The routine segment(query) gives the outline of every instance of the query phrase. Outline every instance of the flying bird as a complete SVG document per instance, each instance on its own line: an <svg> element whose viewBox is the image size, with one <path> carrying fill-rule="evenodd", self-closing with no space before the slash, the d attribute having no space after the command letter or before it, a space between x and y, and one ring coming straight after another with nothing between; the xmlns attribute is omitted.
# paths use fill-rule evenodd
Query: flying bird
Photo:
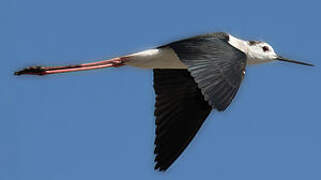
<svg viewBox="0 0 321 180"><path fill-rule="evenodd" d="M112 67L120 67L126 65L147 69L153 69L154 83L154 87L156 98L154 115L156 116L155 160L155 170L166 171L186 148L202 125L204 121L213 109L220 111L224 111L230 104L235 96L245 75L246 65L265 63L275 61L284 61L309 66L313 66L313 64L288 59L278 55L268 43L260 41L248 41L237 38L228 33L222 32L216 32L197 36L173 42L156 48L150 49L136 53L101 61L76 65L58 66L32 66L15 72L15 75L44 75L96 69Z"/></svg>

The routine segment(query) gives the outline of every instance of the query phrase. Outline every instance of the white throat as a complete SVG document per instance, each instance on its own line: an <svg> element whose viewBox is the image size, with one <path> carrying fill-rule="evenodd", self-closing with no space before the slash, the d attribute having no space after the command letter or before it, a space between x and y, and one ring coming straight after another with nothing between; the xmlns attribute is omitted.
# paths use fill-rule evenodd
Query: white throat
<svg viewBox="0 0 321 180"><path fill-rule="evenodd" d="M247 41L240 39L237 38L229 34L229 42L228 40L229 44L230 44L234 47L238 49L244 53L246 54L247 58L247 64L256 64L261 63L257 61L253 58L252 57L250 51L249 53L250 49L250 46Z"/></svg>
<svg viewBox="0 0 321 180"><path fill-rule="evenodd" d="M269 62L273 60L271 57L275 55L274 50L273 51L272 47L269 47L271 51L270 52L270 53L263 52L261 48L255 45L250 45L249 41L244 41L246 40L239 39L231 35L229 35L229 44L246 54L247 58L247 64L259 64ZM260 44L266 44L267 46L269 45L263 42L260 42Z"/></svg>

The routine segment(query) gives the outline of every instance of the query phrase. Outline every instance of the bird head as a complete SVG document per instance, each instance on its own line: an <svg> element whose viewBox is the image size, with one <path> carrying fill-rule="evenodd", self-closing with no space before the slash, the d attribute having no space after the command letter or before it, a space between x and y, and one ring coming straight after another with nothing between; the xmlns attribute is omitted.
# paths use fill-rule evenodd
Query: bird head
<svg viewBox="0 0 321 180"><path fill-rule="evenodd" d="M256 63L262 63L269 62L277 60L279 61L283 61L304 65L313 66L315 65L299 61L289 59L281 56L276 53L272 47L272 46L265 42L257 41L248 41L248 50L247 57L248 55L248 60L253 62Z"/></svg>

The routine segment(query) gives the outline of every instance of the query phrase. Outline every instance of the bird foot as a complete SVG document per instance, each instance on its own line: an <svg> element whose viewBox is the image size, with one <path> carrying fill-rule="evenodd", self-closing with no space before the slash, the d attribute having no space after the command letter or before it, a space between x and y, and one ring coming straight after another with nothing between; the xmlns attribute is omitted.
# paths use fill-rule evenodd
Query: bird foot
<svg viewBox="0 0 321 180"><path fill-rule="evenodd" d="M28 67L14 73L14 75L18 75L17 76L25 74L40 75L44 75L45 71L45 69L41 66L32 66Z"/></svg>

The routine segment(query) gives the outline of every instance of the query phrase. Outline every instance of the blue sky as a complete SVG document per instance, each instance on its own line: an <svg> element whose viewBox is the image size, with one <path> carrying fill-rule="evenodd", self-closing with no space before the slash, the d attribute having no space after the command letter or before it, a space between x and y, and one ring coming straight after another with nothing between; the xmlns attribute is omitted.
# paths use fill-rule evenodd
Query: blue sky
<svg viewBox="0 0 321 180"><path fill-rule="evenodd" d="M0 16L2 24L0 31L1 65L0 78L1 85L0 94L0 180L33 180L132 179L219 179L223 180L306 179L312 180L321 178L321 121L320 110L321 74L320 70L321 46L320 1L214 1L210 0L196 1L178 1L164 0L160 1L88 0L58 0L54 1L32 0L3 0L0 4ZM39 77L16 77L12 75L14 71L28 65L52 65L75 64L126 54L153 47L175 40L197 34L217 31L225 31L242 38L247 39L268 41L278 53L288 57L306 61L316 64L314 68L278 62L248 67L246 75L235 100L224 113L212 112L192 143L165 174L153 171L153 156L154 124L153 109L155 97L152 86L152 72L128 67Z"/></svg>

